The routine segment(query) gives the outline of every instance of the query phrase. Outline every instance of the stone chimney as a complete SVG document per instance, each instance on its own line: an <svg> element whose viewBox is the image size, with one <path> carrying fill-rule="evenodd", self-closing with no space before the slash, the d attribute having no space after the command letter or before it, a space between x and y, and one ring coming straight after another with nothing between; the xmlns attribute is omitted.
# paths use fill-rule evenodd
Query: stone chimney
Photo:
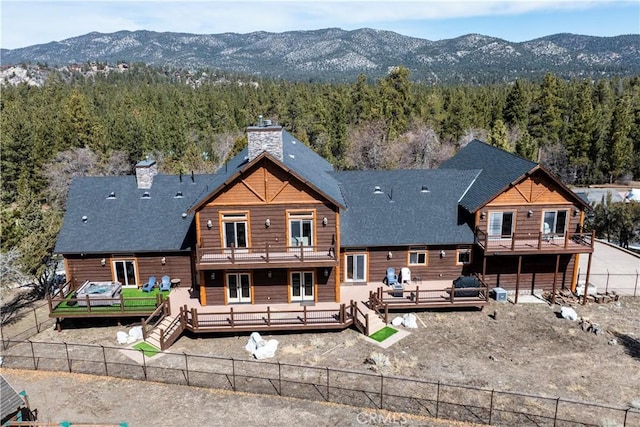
<svg viewBox="0 0 640 427"><path fill-rule="evenodd" d="M147 160L149 159L141 161L135 165L135 169L137 185L138 189L151 189L153 181L153 177L158 174L157 165L155 160Z"/></svg>
<svg viewBox="0 0 640 427"><path fill-rule="evenodd" d="M271 120L263 120L262 116L259 116L259 121L258 126L251 126L247 128L249 161L251 161L265 151L277 159L283 162L283 127L276 125L272 125Z"/></svg>

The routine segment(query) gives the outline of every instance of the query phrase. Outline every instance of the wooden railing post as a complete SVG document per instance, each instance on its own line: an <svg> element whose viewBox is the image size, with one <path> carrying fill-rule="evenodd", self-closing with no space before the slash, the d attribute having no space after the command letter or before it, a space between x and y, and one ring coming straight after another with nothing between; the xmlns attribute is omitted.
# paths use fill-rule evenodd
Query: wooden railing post
<svg viewBox="0 0 640 427"><path fill-rule="evenodd" d="M235 263L235 244L232 243L231 248L231 262L234 263Z"/></svg>
<svg viewBox="0 0 640 427"><path fill-rule="evenodd" d="M235 326L234 323L234 314L233 307L230 307L230 322L232 327Z"/></svg>
<svg viewBox="0 0 640 427"><path fill-rule="evenodd" d="M542 247L543 232L542 234L542 232L538 232L538 249L539 251Z"/></svg>
<svg viewBox="0 0 640 427"><path fill-rule="evenodd" d="M268 306L267 309L267 325L270 326L271 326L270 317L270 306Z"/></svg>
<svg viewBox="0 0 640 427"><path fill-rule="evenodd" d="M300 244L300 258L303 263L304 261L304 247L301 241Z"/></svg>
<svg viewBox="0 0 640 427"><path fill-rule="evenodd" d="M192 322L194 329L197 329L198 327L198 319L197 310L196 308L192 308L191 310L192 318Z"/></svg>
<svg viewBox="0 0 640 427"><path fill-rule="evenodd" d="M265 260L268 264L269 262L269 250L270 246L268 242L266 242L265 245Z"/></svg>
<svg viewBox="0 0 640 427"><path fill-rule="evenodd" d="M303 322L305 326L307 323L307 307L305 306L303 306L303 312L304 318Z"/></svg>
<svg viewBox="0 0 640 427"><path fill-rule="evenodd" d="M454 283L451 288L451 303L453 304L455 300L455 296L456 288Z"/></svg>
<svg viewBox="0 0 640 427"><path fill-rule="evenodd" d="M416 294L415 303L418 304L419 302L419 295L420 289L419 291L419 286L417 286L416 289Z"/></svg>

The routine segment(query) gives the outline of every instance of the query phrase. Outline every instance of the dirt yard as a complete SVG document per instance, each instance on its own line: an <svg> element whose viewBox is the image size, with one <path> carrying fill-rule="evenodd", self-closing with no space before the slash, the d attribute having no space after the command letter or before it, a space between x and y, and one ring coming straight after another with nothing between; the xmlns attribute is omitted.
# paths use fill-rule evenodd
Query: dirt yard
<svg viewBox="0 0 640 427"><path fill-rule="evenodd" d="M559 316L559 307L550 307L545 304L517 304L493 302L483 310L443 311L418 311L418 329L410 329L408 335L387 349L381 348L354 330L326 333L262 335L266 339L276 339L280 342L276 357L268 361L366 371L372 366L365 362L374 351L389 356L390 366L384 370L385 374L508 391L513 391L621 407L640 406L640 298L623 298L616 302L575 307L579 317L585 317L600 327L601 334L583 330L578 321L565 320ZM323 404L308 402L301 403L281 398L255 397L253 409L237 411L225 405L211 409L217 413L241 413L259 411L261 403L271 410L275 407L281 410L309 405L310 417L305 425L362 425L354 416L360 410L349 408L335 416ZM251 359L245 348L247 335L239 336L183 336L171 348L169 352ZM91 343L116 346L116 331L128 331L128 326L69 328L57 333L51 326L31 340L76 343ZM56 393L70 392L69 403L77 384L76 380L55 385ZM27 392L32 396L47 392L38 386L39 381L25 381L17 387L32 388ZM123 386L123 392L116 393L128 399L137 396L129 386ZM284 423L280 418L269 420L276 422L255 423L255 417L246 419L257 425ZM161 385L176 388L181 396L188 388L180 386ZM170 425L144 422L129 425ZM312 415L324 412L330 414L316 419ZM220 392L224 399L231 399L230 394ZM202 390L203 396L216 392ZM423 420L415 422L423 426L427 422ZM185 412L187 408L178 408L177 412ZM21 375L13 375L19 383ZM110 379L107 383L122 381ZM128 419L137 420L132 414Z"/></svg>

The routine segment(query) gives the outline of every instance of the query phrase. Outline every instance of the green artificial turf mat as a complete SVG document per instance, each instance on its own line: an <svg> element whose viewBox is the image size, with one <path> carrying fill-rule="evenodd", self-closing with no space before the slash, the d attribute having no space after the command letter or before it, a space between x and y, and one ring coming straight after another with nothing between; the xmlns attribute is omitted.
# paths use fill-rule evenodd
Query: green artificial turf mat
<svg viewBox="0 0 640 427"><path fill-rule="evenodd" d="M161 351L152 345L145 342L143 341L139 343L134 345L133 348L137 350L141 350L147 358L148 357L152 357L159 353Z"/></svg>
<svg viewBox="0 0 640 427"><path fill-rule="evenodd" d="M397 330L388 326L385 326L385 327L379 330L370 336L370 339L371 338L378 342L381 342L385 340L394 334L398 332Z"/></svg>

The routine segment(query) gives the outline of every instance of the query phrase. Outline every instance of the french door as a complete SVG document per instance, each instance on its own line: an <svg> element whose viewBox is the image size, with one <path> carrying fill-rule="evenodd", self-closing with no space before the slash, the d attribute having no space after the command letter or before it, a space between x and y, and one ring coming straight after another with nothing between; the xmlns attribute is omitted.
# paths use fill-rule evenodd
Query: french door
<svg viewBox="0 0 640 427"><path fill-rule="evenodd" d="M115 280L119 282L124 286L130 286L137 285L137 280L136 265L135 260L114 260L113 264L115 275Z"/></svg>
<svg viewBox="0 0 640 427"><path fill-rule="evenodd" d="M248 273L233 273L231 274L227 274L228 300L229 303L251 303L251 294L250 277Z"/></svg>
<svg viewBox="0 0 640 427"><path fill-rule="evenodd" d="M291 301L314 301L314 289L313 272L291 272Z"/></svg>

